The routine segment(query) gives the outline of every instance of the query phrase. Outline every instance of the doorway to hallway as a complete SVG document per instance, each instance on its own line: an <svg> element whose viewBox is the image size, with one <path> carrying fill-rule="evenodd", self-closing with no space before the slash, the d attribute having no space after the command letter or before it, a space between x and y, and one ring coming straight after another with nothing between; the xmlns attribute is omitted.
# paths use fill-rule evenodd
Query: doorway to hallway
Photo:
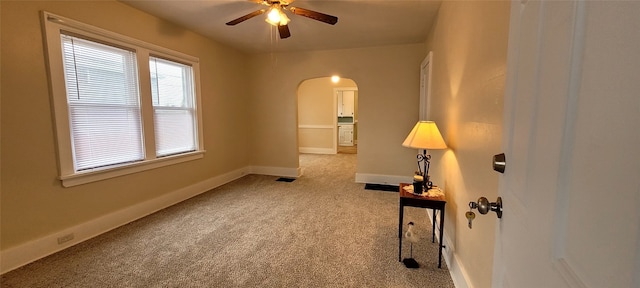
<svg viewBox="0 0 640 288"><path fill-rule="evenodd" d="M304 80L299 86L297 91L298 113L298 149L299 153L320 154L336 154L340 153L353 154L357 153L358 109L358 92L357 84L352 79L340 78L337 82L333 82L330 76Z"/></svg>

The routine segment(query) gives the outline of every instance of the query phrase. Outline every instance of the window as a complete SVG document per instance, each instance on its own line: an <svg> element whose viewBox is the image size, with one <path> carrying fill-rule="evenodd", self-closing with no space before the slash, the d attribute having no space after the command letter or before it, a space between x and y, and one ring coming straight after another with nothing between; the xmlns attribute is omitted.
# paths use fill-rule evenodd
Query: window
<svg viewBox="0 0 640 288"><path fill-rule="evenodd" d="M198 110L198 59L55 15L43 11L49 64L52 101L54 108L60 167L60 180L67 187L202 158L203 151L201 120Z"/></svg>
<svg viewBox="0 0 640 288"><path fill-rule="evenodd" d="M191 151L196 150L195 135L195 128L194 124L195 114L193 99L191 68L186 65L154 57L150 58L151 83L154 112L154 119L157 155L162 156Z"/></svg>
<svg viewBox="0 0 640 288"><path fill-rule="evenodd" d="M133 52L67 35L61 34L67 100L75 170L80 171L117 164L144 160L142 133L135 54Z"/></svg>

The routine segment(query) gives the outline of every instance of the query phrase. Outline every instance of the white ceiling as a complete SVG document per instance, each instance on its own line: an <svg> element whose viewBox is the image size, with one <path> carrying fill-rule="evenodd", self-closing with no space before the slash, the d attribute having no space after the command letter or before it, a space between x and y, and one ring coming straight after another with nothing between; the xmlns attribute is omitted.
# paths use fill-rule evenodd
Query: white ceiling
<svg viewBox="0 0 640 288"><path fill-rule="evenodd" d="M356 48L388 45L420 43L424 42L440 6L441 0L414 0L410 1L390 0L298 0L290 4L291 7L298 7L336 16L340 19L336 25L331 25L286 12L291 20L288 26L292 36L286 39L279 39L277 29L264 21L265 15L260 15L234 26L224 25L229 21L265 7L249 0L119 0L138 9L180 25L210 38L220 43L251 53L283 52Z"/></svg>

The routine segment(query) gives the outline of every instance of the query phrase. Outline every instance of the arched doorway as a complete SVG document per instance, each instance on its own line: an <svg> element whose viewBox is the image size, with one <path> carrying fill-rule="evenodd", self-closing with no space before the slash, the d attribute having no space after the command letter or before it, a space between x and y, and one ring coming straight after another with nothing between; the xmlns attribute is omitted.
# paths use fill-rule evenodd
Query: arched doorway
<svg viewBox="0 0 640 288"><path fill-rule="evenodd" d="M357 84L350 78L340 78L337 82L332 81L332 77L321 77L304 80L298 87L297 95L298 99L298 148L300 153L321 154L352 153L357 153L358 99L358 91Z"/></svg>

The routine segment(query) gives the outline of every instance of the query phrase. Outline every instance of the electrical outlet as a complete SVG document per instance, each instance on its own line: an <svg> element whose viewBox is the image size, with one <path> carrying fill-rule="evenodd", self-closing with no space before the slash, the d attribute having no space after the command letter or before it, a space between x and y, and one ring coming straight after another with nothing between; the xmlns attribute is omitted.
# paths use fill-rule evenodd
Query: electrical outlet
<svg viewBox="0 0 640 288"><path fill-rule="evenodd" d="M72 233L65 235L57 238L57 241L59 245L70 241L74 239L74 234Z"/></svg>

